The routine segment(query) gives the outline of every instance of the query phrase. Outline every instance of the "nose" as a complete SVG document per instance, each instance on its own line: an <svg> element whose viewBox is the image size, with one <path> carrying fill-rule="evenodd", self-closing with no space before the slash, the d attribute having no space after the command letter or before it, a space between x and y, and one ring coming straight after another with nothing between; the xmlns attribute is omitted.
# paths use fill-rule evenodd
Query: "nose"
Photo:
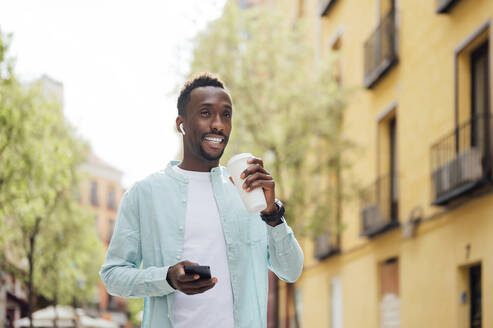
<svg viewBox="0 0 493 328"><path fill-rule="evenodd" d="M222 118L220 114L215 114L217 115L214 115L212 120L211 123L211 129L212 131L216 131L223 132L225 128L225 125Z"/></svg>

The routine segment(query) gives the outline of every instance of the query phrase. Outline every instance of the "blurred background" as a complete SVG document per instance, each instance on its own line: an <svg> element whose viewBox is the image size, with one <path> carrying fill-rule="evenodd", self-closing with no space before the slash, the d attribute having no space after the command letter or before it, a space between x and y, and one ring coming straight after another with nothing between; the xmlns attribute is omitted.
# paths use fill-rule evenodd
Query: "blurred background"
<svg viewBox="0 0 493 328"><path fill-rule="evenodd" d="M165 167L168 161L181 158L181 141L175 129L176 101L181 86L192 74L204 71L218 73L232 93L234 108L233 133L221 163L240 151L259 155L276 180L276 195L287 205L286 217L305 253L304 273L295 284L287 284L269 273L268 327L392 328L430 327L493 328L493 273L493 124L491 106L491 0L249 0L119 1L5 0L0 3L0 327L138 327L142 318L143 299L123 299L109 295L97 275L111 239L121 196L134 182Z"/></svg>

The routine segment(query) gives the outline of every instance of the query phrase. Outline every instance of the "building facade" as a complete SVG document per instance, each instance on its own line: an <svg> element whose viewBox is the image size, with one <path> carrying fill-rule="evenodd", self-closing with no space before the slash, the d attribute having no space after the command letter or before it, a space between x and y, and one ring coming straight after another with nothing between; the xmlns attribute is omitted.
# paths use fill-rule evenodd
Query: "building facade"
<svg viewBox="0 0 493 328"><path fill-rule="evenodd" d="M493 327L493 287L493 125L491 105L491 51L493 0L322 0L304 2L305 12L317 17L321 59L327 58L328 53L337 54L338 80L343 88L352 89L343 121L343 135L356 145L346 155L352 167L342 174L342 185L353 178L362 186L355 195L341 200L341 233L333 232L303 242L305 257L304 271L291 296L284 284L280 285L280 304L294 304L278 308L281 327L294 326L293 313L302 327L360 328L393 327L449 327L466 328ZM294 302L282 301L292 298Z"/></svg>
<svg viewBox="0 0 493 328"><path fill-rule="evenodd" d="M22 317L26 315L28 306L27 299L27 291L24 285L16 278L14 274L6 272L0 272L0 327L10 328L14 328L14 322Z"/></svg>
<svg viewBox="0 0 493 328"><path fill-rule="evenodd" d="M83 165L82 170L85 174L81 184L81 204L86 206L94 212L94 223L100 239L104 247L107 249L112 236L116 221L117 213L119 204L125 190L121 185L121 181L123 173L115 168L104 162L95 155L90 155L88 162ZM121 298L112 296L108 294L102 282L100 281L98 291L98 298L95 302L99 304L99 313L106 319L116 322L121 327L127 325L128 320L125 300Z"/></svg>

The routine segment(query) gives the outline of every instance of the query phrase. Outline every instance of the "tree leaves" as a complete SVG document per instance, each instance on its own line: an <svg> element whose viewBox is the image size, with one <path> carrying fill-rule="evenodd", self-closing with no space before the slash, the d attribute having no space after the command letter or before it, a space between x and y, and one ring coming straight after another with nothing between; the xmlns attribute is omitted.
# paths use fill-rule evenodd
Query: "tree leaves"
<svg viewBox="0 0 493 328"><path fill-rule="evenodd" d="M58 278L58 292L63 293L62 302L69 303L75 294L78 298L93 300L94 289L97 285L97 274L104 252L96 236L91 214L84 210L73 197L78 186L80 165L85 162L88 149L87 144L74 134L74 130L65 119L60 102L42 90L42 83L22 84L16 79L13 68L13 60L8 57L8 39L0 33L0 248L0 252L8 258L10 265L33 273L33 282L37 292L49 299L53 298L55 282ZM32 257L32 267L26 264L25 259ZM8 270L4 262L0 270ZM86 281L85 287L80 286L80 281ZM31 275L25 275L26 280Z"/></svg>
<svg viewBox="0 0 493 328"><path fill-rule="evenodd" d="M250 9L240 9L235 1L229 1L226 5L222 16L211 24L196 38L191 73L206 71L217 73L225 82L232 94L234 108L233 113L233 129L230 142L223 158L227 159L235 153L249 152L268 160L264 163L276 180L276 195L287 204L287 218L292 227L325 230L335 218L333 213L335 188L340 188L333 179L335 168L329 165L330 161L341 159L341 154L347 147L340 130L345 95L333 77L334 55L322 62L316 60L315 42L310 36L312 22L307 19L298 21L295 26L279 8L267 5L255 6ZM313 181L314 175L319 180Z"/></svg>

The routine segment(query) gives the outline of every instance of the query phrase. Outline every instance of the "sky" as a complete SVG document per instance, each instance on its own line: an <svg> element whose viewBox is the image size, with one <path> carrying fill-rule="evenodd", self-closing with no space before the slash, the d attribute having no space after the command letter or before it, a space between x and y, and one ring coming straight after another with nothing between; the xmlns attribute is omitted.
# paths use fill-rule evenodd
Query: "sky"
<svg viewBox="0 0 493 328"><path fill-rule="evenodd" d="M176 158L181 141L175 129L176 99L191 59L192 39L210 21L218 18L226 0L42 0L1 0L0 5L0 28L3 33L13 33L13 38L10 54L16 58L16 71L19 78L27 82L39 78L44 74L64 84L64 111L68 119L75 127L79 135L90 143L94 153L103 160L124 173L123 186L128 187L136 181L166 166L167 162Z"/></svg>

